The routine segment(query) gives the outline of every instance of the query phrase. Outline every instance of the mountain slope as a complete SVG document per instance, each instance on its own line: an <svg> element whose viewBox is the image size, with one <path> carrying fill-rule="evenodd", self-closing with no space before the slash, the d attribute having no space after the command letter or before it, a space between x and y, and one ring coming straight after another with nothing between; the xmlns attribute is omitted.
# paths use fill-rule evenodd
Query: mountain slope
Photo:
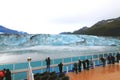
<svg viewBox="0 0 120 80"><path fill-rule="evenodd" d="M9 34L28 34L25 32L21 32L14 30L6 28L0 25L0 33Z"/></svg>
<svg viewBox="0 0 120 80"><path fill-rule="evenodd" d="M88 28L89 27L84 27L80 29L73 32L75 34L85 34L85 33Z"/></svg>
<svg viewBox="0 0 120 80"><path fill-rule="evenodd" d="M91 35L104 36L120 36L120 16L119 18L104 20L100 21L91 27L89 28L87 28L83 30L81 29L73 32L73 34L84 34Z"/></svg>

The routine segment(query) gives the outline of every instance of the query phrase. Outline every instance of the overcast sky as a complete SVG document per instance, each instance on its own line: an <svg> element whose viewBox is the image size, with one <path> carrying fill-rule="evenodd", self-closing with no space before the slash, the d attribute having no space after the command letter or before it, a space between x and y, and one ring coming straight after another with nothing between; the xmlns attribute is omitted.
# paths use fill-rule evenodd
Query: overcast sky
<svg viewBox="0 0 120 80"><path fill-rule="evenodd" d="M120 17L120 0L0 0L0 25L2 25L8 28L16 30L23 31L30 33L36 34L37 33L56 34L60 33L61 32L72 32L72 31L80 29L82 27L86 26L90 27L91 26L97 22L101 20L106 19Z"/></svg>

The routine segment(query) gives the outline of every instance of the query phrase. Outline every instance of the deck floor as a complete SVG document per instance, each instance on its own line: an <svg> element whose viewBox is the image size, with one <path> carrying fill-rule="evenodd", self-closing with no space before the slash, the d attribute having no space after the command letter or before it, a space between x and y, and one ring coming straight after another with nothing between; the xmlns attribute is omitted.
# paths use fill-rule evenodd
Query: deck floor
<svg viewBox="0 0 120 80"><path fill-rule="evenodd" d="M77 74L73 72L70 72L65 75L68 75L70 79L71 80L120 80L120 65L116 63L117 64L111 64L104 67L100 66L98 66L93 69L87 70L83 70L85 71L80 72Z"/></svg>

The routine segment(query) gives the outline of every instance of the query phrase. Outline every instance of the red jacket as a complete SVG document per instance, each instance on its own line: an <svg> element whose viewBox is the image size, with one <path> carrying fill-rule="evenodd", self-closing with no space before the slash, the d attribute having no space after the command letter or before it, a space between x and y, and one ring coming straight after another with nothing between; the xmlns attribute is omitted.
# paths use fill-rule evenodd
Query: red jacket
<svg viewBox="0 0 120 80"><path fill-rule="evenodd" d="M0 76L1 78L5 76L4 71L2 69L0 72Z"/></svg>

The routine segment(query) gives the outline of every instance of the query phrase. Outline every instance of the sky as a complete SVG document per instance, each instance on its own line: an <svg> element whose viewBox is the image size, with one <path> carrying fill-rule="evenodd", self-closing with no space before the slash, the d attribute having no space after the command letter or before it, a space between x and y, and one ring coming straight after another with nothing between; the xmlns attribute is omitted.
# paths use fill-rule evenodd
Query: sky
<svg viewBox="0 0 120 80"><path fill-rule="evenodd" d="M23 31L32 34L41 34L39 33L46 34L57 34L63 32L72 32L81 28L85 26L90 27L99 21L108 19L120 17L120 0L0 0L0 25L2 25L5 27L16 30L21 31Z"/></svg>

